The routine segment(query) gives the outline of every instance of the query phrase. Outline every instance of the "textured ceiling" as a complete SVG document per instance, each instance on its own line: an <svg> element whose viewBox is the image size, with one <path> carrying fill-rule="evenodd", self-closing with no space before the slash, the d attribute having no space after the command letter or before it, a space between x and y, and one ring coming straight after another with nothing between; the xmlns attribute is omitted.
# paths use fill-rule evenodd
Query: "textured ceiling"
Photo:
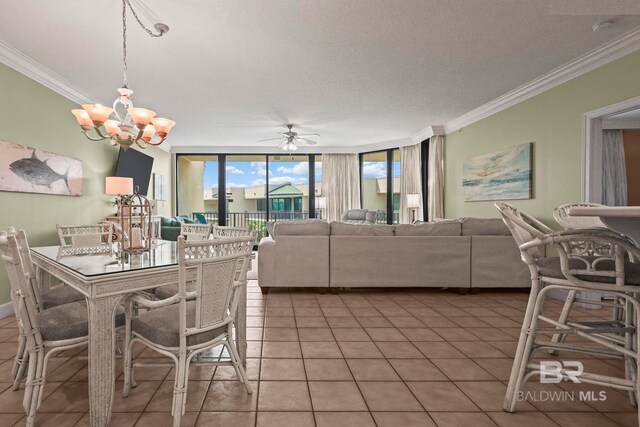
<svg viewBox="0 0 640 427"><path fill-rule="evenodd" d="M591 26L608 15L559 12L543 0L357 0L341 1L319 0L181 0L144 0L144 4L172 28L164 38L151 39L129 18L129 87L134 90L134 102L178 122L170 138L172 146L246 146L269 145L255 142L283 131L283 123L294 123L300 133L320 133L319 148L372 144L408 138L428 126L445 123L640 25L639 16L621 16L617 24L603 31L593 33ZM80 0L0 0L0 39L62 76L92 99L109 105L121 83L121 5L118 1Z"/></svg>

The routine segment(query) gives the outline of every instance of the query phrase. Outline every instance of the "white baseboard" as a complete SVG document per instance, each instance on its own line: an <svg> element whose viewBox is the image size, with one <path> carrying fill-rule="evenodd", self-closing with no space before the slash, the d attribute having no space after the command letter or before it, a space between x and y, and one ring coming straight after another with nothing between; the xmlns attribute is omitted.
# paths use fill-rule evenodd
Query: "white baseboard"
<svg viewBox="0 0 640 427"><path fill-rule="evenodd" d="M2 304L0 306L0 319L7 317L14 314L14 310L11 302L6 302L8 303Z"/></svg>

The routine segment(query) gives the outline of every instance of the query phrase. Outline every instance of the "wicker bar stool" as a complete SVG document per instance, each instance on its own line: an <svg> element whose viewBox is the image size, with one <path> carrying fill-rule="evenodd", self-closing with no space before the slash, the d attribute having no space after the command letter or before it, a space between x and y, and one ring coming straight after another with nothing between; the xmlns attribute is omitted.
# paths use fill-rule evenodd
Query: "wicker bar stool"
<svg viewBox="0 0 640 427"><path fill-rule="evenodd" d="M597 356L623 358L625 362L625 378L621 378L584 372L579 377L581 382L609 386L629 392L631 403L635 404L639 385L637 373L639 338L635 326L640 320L640 303L636 295L640 290L640 265L627 260L630 253L636 259L640 252L629 239L608 230L600 229L580 229L551 233L537 237L520 246L521 253L531 272L532 278L532 288L524 318L504 403L505 411L514 412L517 404L517 397L525 382L532 376L546 372L541 364L532 362L533 355L538 350L556 351L565 350ZM624 320L571 321L567 318L556 320L541 313L548 292L555 289L573 291L602 292L624 302ZM510 205L497 203L509 228L521 228L525 226L520 212ZM548 338L548 334L558 333L574 334L597 345L593 346L562 342ZM558 257L542 258L538 256L546 246L551 246L558 253ZM565 379L572 378L571 372L563 369L559 374Z"/></svg>

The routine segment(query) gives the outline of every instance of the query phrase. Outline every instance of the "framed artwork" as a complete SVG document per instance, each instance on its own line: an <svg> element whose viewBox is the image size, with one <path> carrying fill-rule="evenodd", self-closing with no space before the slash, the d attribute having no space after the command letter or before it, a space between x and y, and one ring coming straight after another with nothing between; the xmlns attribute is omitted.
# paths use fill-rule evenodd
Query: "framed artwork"
<svg viewBox="0 0 640 427"><path fill-rule="evenodd" d="M166 176L160 174L154 173L154 191L153 195L155 200L164 201L167 199L166 190L167 192L167 187Z"/></svg>
<svg viewBox="0 0 640 427"><path fill-rule="evenodd" d="M83 175L82 162L74 158L56 154L46 151L9 142L0 140L0 191L35 193L72 196L81 196L83 188Z"/></svg>
<svg viewBox="0 0 640 427"><path fill-rule="evenodd" d="M530 199L532 195L532 155L533 143L527 143L471 158L465 161L463 165L463 192L465 201L509 200L522 199Z"/></svg>

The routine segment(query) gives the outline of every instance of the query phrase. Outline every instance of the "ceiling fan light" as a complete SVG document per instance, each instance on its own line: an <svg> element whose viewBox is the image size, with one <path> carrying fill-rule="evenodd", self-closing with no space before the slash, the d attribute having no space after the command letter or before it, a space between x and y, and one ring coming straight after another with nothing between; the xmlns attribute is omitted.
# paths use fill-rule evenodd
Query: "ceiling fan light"
<svg viewBox="0 0 640 427"><path fill-rule="evenodd" d="M289 152L293 152L297 150L298 148L293 142L289 142L283 146L283 150Z"/></svg>

